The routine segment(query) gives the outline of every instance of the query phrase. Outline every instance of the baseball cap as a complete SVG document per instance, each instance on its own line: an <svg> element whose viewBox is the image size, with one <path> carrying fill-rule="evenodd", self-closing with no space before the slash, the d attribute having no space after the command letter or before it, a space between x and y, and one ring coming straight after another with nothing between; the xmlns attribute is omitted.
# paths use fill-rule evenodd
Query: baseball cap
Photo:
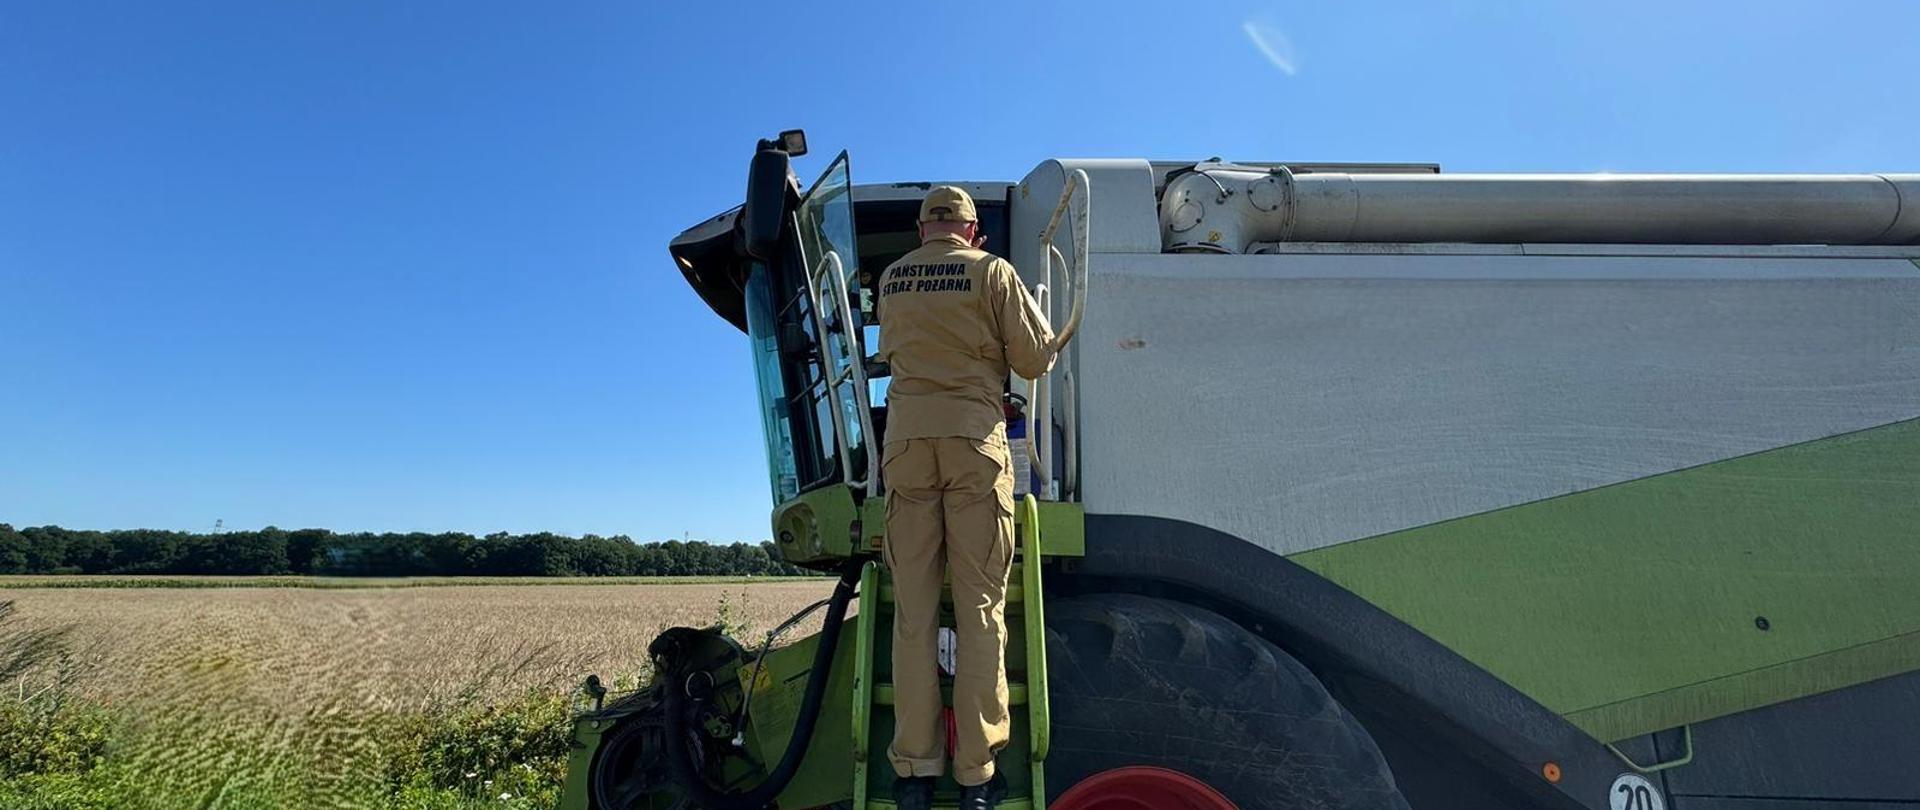
<svg viewBox="0 0 1920 810"><path fill-rule="evenodd" d="M923 201L919 213L918 221L922 223L937 221L977 222L977 215L973 199L963 190L954 186L938 186L930 190Z"/></svg>

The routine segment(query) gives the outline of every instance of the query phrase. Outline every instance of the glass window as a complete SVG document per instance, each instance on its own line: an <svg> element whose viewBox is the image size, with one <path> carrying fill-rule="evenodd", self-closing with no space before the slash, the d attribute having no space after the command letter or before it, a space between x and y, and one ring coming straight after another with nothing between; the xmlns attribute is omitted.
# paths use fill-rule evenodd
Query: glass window
<svg viewBox="0 0 1920 810"><path fill-rule="evenodd" d="M774 502L783 503L799 493L799 475L795 465L793 434L782 374L782 359L778 328L775 322L771 270L763 264L756 263L751 269L745 292L746 315L757 386L760 396L760 410Z"/></svg>
<svg viewBox="0 0 1920 810"><path fill-rule="evenodd" d="M795 432L799 437L792 449L803 453L794 459L802 491L836 480L841 473L832 410L828 407L817 330L811 299L803 279L798 288L787 287L788 299L776 318L785 338L791 341L782 360L786 382L786 409L795 423Z"/></svg>

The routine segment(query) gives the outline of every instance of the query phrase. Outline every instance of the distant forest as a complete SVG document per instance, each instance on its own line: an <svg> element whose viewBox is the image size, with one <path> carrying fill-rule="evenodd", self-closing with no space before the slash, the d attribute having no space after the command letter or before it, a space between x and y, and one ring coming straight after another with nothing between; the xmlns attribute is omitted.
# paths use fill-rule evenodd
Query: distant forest
<svg viewBox="0 0 1920 810"><path fill-rule="evenodd" d="M200 533L153 530L79 531L52 526L16 528L0 523L0 574L443 576L783 576L809 573L780 560L772 542L719 544L673 541L641 544L623 536L494 533L478 537L463 533L337 533L322 529L237 531Z"/></svg>

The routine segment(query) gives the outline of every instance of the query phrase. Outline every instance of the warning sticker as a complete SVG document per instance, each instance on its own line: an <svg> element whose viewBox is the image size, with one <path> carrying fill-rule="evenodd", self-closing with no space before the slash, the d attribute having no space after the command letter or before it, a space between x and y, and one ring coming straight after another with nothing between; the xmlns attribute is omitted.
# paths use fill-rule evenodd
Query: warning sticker
<svg viewBox="0 0 1920 810"><path fill-rule="evenodd" d="M741 666L738 671L737 676L745 691L758 695L762 691L772 686L772 677L770 672L761 667L756 674L754 666Z"/></svg>

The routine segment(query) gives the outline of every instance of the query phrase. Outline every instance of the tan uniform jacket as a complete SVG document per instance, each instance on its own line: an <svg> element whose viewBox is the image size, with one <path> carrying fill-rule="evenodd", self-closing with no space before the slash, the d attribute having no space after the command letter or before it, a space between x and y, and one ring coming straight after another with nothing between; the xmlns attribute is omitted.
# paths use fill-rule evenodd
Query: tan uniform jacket
<svg viewBox="0 0 1920 810"><path fill-rule="evenodd" d="M1010 370L1028 380L1048 371L1054 358L1045 349L1054 333L1008 261L966 245L957 235L932 238L888 267L880 279L878 311L881 328L879 358L891 366L886 444L921 438L960 437L984 441L1004 422L1002 395Z"/></svg>

